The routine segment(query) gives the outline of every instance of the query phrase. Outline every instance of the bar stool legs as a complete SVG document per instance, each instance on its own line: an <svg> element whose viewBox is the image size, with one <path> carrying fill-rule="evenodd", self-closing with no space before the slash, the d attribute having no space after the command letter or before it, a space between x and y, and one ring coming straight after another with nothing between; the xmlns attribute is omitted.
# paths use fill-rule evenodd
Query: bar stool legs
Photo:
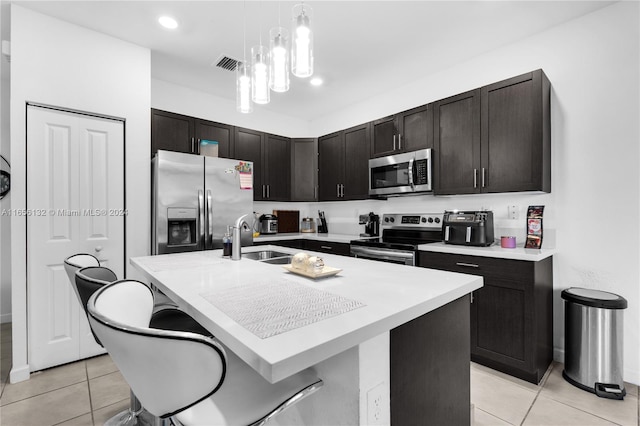
<svg viewBox="0 0 640 426"><path fill-rule="evenodd" d="M112 417L105 422L103 426L133 426L139 423L138 421L140 415L143 411L143 408L138 400L130 390L130 405L129 409L121 412Z"/></svg>

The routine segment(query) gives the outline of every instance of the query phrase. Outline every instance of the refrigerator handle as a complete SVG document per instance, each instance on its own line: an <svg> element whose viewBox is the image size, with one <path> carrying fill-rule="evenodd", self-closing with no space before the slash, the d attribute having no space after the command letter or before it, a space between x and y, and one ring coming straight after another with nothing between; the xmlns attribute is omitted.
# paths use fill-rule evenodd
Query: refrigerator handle
<svg viewBox="0 0 640 426"><path fill-rule="evenodd" d="M213 248L213 218L212 197L211 190L207 190L207 204L206 208L208 217L207 216L208 224L208 234L206 239L207 243L207 248Z"/></svg>
<svg viewBox="0 0 640 426"><path fill-rule="evenodd" d="M205 224L204 201L204 197L203 190L198 190L198 206L200 226L200 230L199 232L200 236L198 245L200 249L204 249L206 245L205 236Z"/></svg>

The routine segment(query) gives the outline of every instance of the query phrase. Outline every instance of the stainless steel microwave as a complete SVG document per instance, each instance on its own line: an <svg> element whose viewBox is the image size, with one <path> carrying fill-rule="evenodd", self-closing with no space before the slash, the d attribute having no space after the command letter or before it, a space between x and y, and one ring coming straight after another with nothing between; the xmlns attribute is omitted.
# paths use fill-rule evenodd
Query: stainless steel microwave
<svg viewBox="0 0 640 426"><path fill-rule="evenodd" d="M375 196L386 195L399 195L432 191L432 180L431 149L420 150L377 158L369 159L369 195Z"/></svg>

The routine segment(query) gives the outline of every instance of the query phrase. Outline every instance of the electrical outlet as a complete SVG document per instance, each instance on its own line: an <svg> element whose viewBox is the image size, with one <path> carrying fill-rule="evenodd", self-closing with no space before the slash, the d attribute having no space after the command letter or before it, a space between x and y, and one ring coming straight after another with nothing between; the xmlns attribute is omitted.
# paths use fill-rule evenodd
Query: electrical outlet
<svg viewBox="0 0 640 426"><path fill-rule="evenodd" d="M516 205L509 205L508 208L508 218L514 220L520 219L519 218L519 207Z"/></svg>
<svg viewBox="0 0 640 426"><path fill-rule="evenodd" d="M384 408L383 410L384 398L384 383L380 383L374 387L367 392L367 425L383 425L383 416Z"/></svg>

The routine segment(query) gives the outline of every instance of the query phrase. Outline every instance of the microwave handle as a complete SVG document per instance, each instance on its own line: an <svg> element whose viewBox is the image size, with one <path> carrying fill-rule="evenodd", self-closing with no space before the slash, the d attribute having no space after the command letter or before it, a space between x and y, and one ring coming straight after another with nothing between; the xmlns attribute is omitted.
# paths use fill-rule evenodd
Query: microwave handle
<svg viewBox="0 0 640 426"><path fill-rule="evenodd" d="M413 158L409 160L408 172L409 184L410 185L412 190L415 190L414 179L414 158Z"/></svg>
<svg viewBox="0 0 640 426"><path fill-rule="evenodd" d="M444 241L449 241L450 235L450 227L447 225L445 228L445 232Z"/></svg>

